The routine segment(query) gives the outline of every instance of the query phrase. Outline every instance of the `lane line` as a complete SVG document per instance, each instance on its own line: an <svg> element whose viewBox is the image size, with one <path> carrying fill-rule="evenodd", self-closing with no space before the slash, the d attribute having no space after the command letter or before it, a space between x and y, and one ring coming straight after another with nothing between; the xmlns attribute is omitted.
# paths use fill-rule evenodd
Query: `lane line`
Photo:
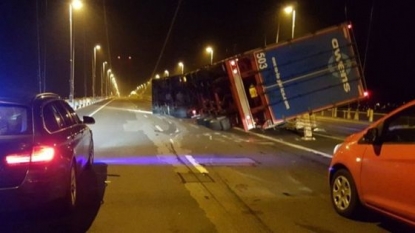
<svg viewBox="0 0 415 233"><path fill-rule="evenodd" d="M332 139L342 141L344 141L346 137L340 138L342 137L338 137L326 135L313 132L315 133L312 134L317 135L318 135L318 136Z"/></svg>
<svg viewBox="0 0 415 233"><path fill-rule="evenodd" d="M190 155L185 155L185 157L197 170L201 173L207 174L209 172L201 165Z"/></svg>
<svg viewBox="0 0 415 233"><path fill-rule="evenodd" d="M157 127L155 128L161 132L163 132L163 129L158 125L154 126Z"/></svg>
<svg viewBox="0 0 415 233"><path fill-rule="evenodd" d="M152 111L149 111L137 109L129 109L129 111L134 112L143 113L152 115L153 114Z"/></svg>
<svg viewBox="0 0 415 233"><path fill-rule="evenodd" d="M313 153L320 155L327 158L332 158L332 155L316 150L302 146L287 142L268 136L248 131L248 133L254 135L282 144L298 149ZM234 127L234 129L247 133L244 130Z"/></svg>
<svg viewBox="0 0 415 233"><path fill-rule="evenodd" d="M113 99L111 100L107 103L102 106L90 114L88 115L91 117L94 115L103 108L113 101L115 100Z"/></svg>

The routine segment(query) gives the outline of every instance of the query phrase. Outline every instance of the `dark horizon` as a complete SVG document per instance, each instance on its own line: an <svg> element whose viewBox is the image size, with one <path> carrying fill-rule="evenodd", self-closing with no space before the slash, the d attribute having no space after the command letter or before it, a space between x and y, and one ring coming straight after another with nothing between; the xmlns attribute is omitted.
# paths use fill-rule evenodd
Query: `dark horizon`
<svg viewBox="0 0 415 233"><path fill-rule="evenodd" d="M171 75L179 73L178 62L183 61L186 73L210 63L209 56L204 50L209 45L214 47L214 62L231 56L275 42L277 19L277 10L284 1L243 1L206 1L137 1L91 0L84 2L84 7L78 12L74 12L74 27L76 55L75 60L75 97L91 96L91 72L93 48L95 44L100 44L102 49L97 56L97 67L102 67L102 61L109 61L115 73L121 92L125 95L157 73L161 75L166 68ZM414 22L411 18L411 7L379 1L360 2L356 0L335 1L319 0L312 3L305 1L297 1L297 14L295 31L296 37L348 21L352 22L370 96L368 102L401 102L415 99L413 92L408 88L415 70L411 60L415 51L411 43L414 36L407 31L414 27ZM69 2L44 0L26 2L9 0L5 0L0 3L0 9L3 19L0 23L0 76L3 88L37 92L45 86L45 91L55 92L66 98L69 92ZM280 41L289 40L291 32L291 21L281 14L280 21ZM101 92L99 85L95 87L97 95ZM96 76L100 77L99 68Z"/></svg>

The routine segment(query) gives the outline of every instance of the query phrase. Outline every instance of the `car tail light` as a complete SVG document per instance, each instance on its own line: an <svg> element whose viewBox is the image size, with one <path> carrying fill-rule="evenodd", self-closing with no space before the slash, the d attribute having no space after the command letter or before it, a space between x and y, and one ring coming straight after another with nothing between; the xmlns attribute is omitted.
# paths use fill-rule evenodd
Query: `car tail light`
<svg viewBox="0 0 415 233"><path fill-rule="evenodd" d="M43 146L34 146L31 153L25 153L11 154L6 156L6 160L7 164L13 165L14 164L22 164L31 162L33 163L44 162L48 162L52 160L55 154L55 151L53 147Z"/></svg>

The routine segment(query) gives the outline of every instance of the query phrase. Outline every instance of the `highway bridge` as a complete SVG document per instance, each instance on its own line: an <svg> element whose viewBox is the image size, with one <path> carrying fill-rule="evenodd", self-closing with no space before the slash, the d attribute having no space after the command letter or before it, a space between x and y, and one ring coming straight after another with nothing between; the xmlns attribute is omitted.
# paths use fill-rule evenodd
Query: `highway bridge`
<svg viewBox="0 0 415 233"><path fill-rule="evenodd" d="M216 131L197 124L196 119L181 119L163 115L153 115L151 111L151 98L147 95L141 95L136 98L118 98L106 99L77 109L77 114L93 116L97 122L92 127L95 143L95 163L92 171L86 174L82 183L81 206L71 215L64 215L48 209L30 211L2 216L3 221L14 232L184 232L356 232L403 232L413 230L399 223L372 213L363 221L348 220L337 215L331 206L327 176L331 153L334 146L342 141L346 136L367 126L370 122L328 117L323 115L316 116L317 126L313 134L314 140L302 140L303 134L276 127L265 131L258 129L247 132L233 128L227 131Z"/></svg>

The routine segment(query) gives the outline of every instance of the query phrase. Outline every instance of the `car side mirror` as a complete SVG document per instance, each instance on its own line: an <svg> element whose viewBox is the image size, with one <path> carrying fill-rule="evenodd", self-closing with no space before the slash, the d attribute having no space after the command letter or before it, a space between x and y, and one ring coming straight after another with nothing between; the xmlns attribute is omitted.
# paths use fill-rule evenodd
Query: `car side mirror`
<svg viewBox="0 0 415 233"><path fill-rule="evenodd" d="M374 143L378 141L379 141L379 132L377 128L372 128L368 129L366 133L365 133L363 137L363 141L367 143Z"/></svg>
<svg viewBox="0 0 415 233"><path fill-rule="evenodd" d="M88 124L95 124L95 119L93 117L87 116L83 116L83 123Z"/></svg>

